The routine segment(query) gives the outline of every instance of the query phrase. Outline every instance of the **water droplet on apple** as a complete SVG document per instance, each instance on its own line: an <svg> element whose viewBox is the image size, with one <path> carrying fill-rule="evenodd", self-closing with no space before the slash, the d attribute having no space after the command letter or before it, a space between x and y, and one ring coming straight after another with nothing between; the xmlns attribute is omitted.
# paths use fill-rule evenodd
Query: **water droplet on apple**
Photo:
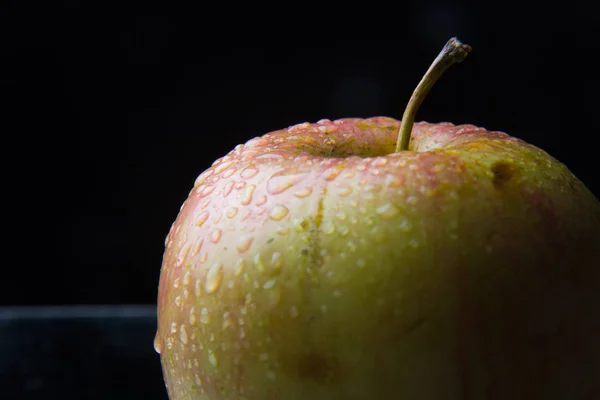
<svg viewBox="0 0 600 400"><path fill-rule="evenodd" d="M391 219L397 215L399 211L393 204L388 203L379 207L375 210L377 214L381 215L384 219Z"/></svg>
<svg viewBox="0 0 600 400"><path fill-rule="evenodd" d="M237 246L236 244L236 248L239 253L243 253L247 251L250 247L254 239L253 237L249 236L241 236L239 240Z"/></svg>
<svg viewBox="0 0 600 400"><path fill-rule="evenodd" d="M185 244L182 247L179 252L175 263L175 267L178 268L182 266L190 250L191 246L189 242Z"/></svg>
<svg viewBox="0 0 600 400"><path fill-rule="evenodd" d="M336 214L336 218L341 221L345 221L347 217L346 213L343 211L338 211Z"/></svg>
<svg viewBox="0 0 600 400"><path fill-rule="evenodd" d="M364 268L366 266L366 262L365 260L361 258L362 259L357 259L356 261L356 265L360 268Z"/></svg>
<svg viewBox="0 0 600 400"><path fill-rule="evenodd" d="M248 205L251 203L253 194L255 189L256 189L256 185L254 184L250 184L245 188L242 196L241 203L244 205Z"/></svg>
<svg viewBox="0 0 600 400"><path fill-rule="evenodd" d="M201 290L202 280L200 279L196 279L194 287L194 294L197 298L198 297L201 295Z"/></svg>
<svg viewBox="0 0 600 400"><path fill-rule="evenodd" d="M171 326L170 332L173 334L177 332L177 325L174 321L173 323L172 321Z"/></svg>
<svg viewBox="0 0 600 400"><path fill-rule="evenodd" d="M351 194L353 190L352 187L346 186L344 187L342 187L339 192L339 196L344 197L346 197Z"/></svg>
<svg viewBox="0 0 600 400"><path fill-rule="evenodd" d="M190 271L186 271L183 277L183 285L189 285L191 276L191 272Z"/></svg>
<svg viewBox="0 0 600 400"><path fill-rule="evenodd" d="M200 227L208 220L209 216L210 215L208 211L204 211L200 213L196 219L196 226Z"/></svg>
<svg viewBox="0 0 600 400"><path fill-rule="evenodd" d="M404 232L408 232L412 229L412 225L411 222L405 219L403 220L402 220L399 226L399 229Z"/></svg>
<svg viewBox="0 0 600 400"><path fill-rule="evenodd" d="M235 269L234 272L235 276L240 276L243 272L245 268L245 260L243 259L238 259L238 260L235 265Z"/></svg>
<svg viewBox="0 0 600 400"><path fill-rule="evenodd" d="M287 236L289 233L289 228L285 227L278 227L275 232L279 235L282 236Z"/></svg>
<svg viewBox="0 0 600 400"><path fill-rule="evenodd" d="M224 186L223 193L223 197L227 197L232 191L235 183L234 181L230 181Z"/></svg>
<svg viewBox="0 0 600 400"><path fill-rule="evenodd" d="M201 198L205 197L209 195L214 191L215 187L215 186L211 184L212 185L207 185L199 186L196 190L196 191L199 195Z"/></svg>
<svg viewBox="0 0 600 400"><path fill-rule="evenodd" d="M260 253L256 253L254 256L253 260L255 265L257 269L260 273L264 273L265 271L265 266L262 260L261 255Z"/></svg>
<svg viewBox="0 0 600 400"><path fill-rule="evenodd" d="M174 299L174 302L177 307L180 307L182 303L181 298L180 296L176 296Z"/></svg>
<svg viewBox="0 0 600 400"><path fill-rule="evenodd" d="M277 205L277 206L273 208L270 214L270 218L276 221L280 221L281 220L287 216L289 212L289 210L286 206L282 205Z"/></svg>
<svg viewBox="0 0 600 400"><path fill-rule="evenodd" d="M276 284L276 280L275 279L271 279L263 284L263 289L270 289Z"/></svg>
<svg viewBox="0 0 600 400"><path fill-rule="evenodd" d="M299 313L298 308L296 306L292 306L289 311L290 315L290 317L294 319L294 318L298 317Z"/></svg>
<svg viewBox="0 0 600 400"><path fill-rule="evenodd" d="M240 176L245 179L250 179L252 178L259 172L258 169L252 167L248 167L241 172Z"/></svg>
<svg viewBox="0 0 600 400"><path fill-rule="evenodd" d="M222 233L221 229L216 229L212 231L211 234L210 238L213 243L218 243L222 235Z"/></svg>
<svg viewBox="0 0 600 400"><path fill-rule="evenodd" d="M158 332L157 332L154 339L153 346L156 353L160 354L162 350L162 343L159 336Z"/></svg>
<svg viewBox="0 0 600 400"><path fill-rule="evenodd" d="M195 307L192 306L190 309L189 316L190 325L193 326L197 325L196 324L196 314Z"/></svg>
<svg viewBox="0 0 600 400"><path fill-rule="evenodd" d="M200 313L200 322L203 324L210 324L211 320L211 316L209 310L206 308L202 308L201 312Z"/></svg>
<svg viewBox="0 0 600 400"><path fill-rule="evenodd" d="M276 195L281 193L305 179L308 175L308 173L290 173L285 171L283 172L279 172L273 175L267 182L267 192L272 195Z"/></svg>
<svg viewBox="0 0 600 400"><path fill-rule="evenodd" d="M180 328L180 339L183 344L188 344L188 337L186 327L185 325L181 325Z"/></svg>
<svg viewBox="0 0 600 400"><path fill-rule="evenodd" d="M281 253L277 252L274 252L271 257L270 265L277 271L280 270L283 264L283 261Z"/></svg>
<svg viewBox="0 0 600 400"><path fill-rule="evenodd" d="M411 195L407 197L406 202L411 205L416 205L418 201L417 197L412 195Z"/></svg>
<svg viewBox="0 0 600 400"><path fill-rule="evenodd" d="M232 207L227 211L226 216L231 219L232 218L237 214L238 210L238 208L236 207Z"/></svg>
<svg viewBox="0 0 600 400"><path fill-rule="evenodd" d="M262 195L260 199L255 202L256 206L260 206L264 205L267 201L267 197L266 195ZM259 215L263 213L262 212L264 212L264 208L261 213L259 213Z"/></svg>
<svg viewBox="0 0 600 400"><path fill-rule="evenodd" d="M213 293L218 290L221 284L223 277L223 264L217 263L211 266L206 275L205 290L208 294Z"/></svg>
<svg viewBox="0 0 600 400"><path fill-rule="evenodd" d="M294 197L295 196L299 198L305 198L311 194L313 190L311 187L307 187L300 189L294 193Z"/></svg>
<svg viewBox="0 0 600 400"><path fill-rule="evenodd" d="M213 351L209 349L208 352L208 359L211 365L215 368L217 368L218 364L218 360L216 356Z"/></svg>
<svg viewBox="0 0 600 400"><path fill-rule="evenodd" d="M193 247L190 254L192 257L196 256L199 252L203 244L203 239L199 239Z"/></svg>
<svg viewBox="0 0 600 400"><path fill-rule="evenodd" d="M419 242L415 239L414 238L409 241L409 245L414 248L418 248L420 246Z"/></svg>
<svg viewBox="0 0 600 400"><path fill-rule="evenodd" d="M179 287L180 283L180 278L176 278L176 280L175 278L173 282L173 286L176 290Z"/></svg>

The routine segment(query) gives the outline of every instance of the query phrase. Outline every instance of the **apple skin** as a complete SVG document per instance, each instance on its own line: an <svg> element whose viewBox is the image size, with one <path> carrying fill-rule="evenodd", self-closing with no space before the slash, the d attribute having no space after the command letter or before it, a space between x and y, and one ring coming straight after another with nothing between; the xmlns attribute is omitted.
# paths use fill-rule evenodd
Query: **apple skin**
<svg viewBox="0 0 600 400"><path fill-rule="evenodd" d="M409 399L573 399L592 400L600 396L600 203L565 166L538 148L502 133L467 125L415 123L409 151L394 153L399 121L384 117L300 124L253 139L218 160L198 177L167 237L159 285L156 349L160 354L166 385L171 399L322 400Z"/></svg>

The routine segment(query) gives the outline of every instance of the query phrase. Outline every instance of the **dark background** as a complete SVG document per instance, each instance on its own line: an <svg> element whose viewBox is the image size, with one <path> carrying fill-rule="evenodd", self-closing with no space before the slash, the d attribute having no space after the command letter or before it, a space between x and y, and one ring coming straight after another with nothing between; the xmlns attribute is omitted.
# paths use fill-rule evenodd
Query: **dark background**
<svg viewBox="0 0 600 400"><path fill-rule="evenodd" d="M142 312L130 314L106 308L43 314L1 310L0 338L4 358L0 373L16 386L19 398L112 398L117 392L134 399L138 387L146 388L145 398L164 396L156 356L150 348L155 324L152 318L165 236L199 173L238 144L265 133L304 121L382 115L400 118L412 90L446 41L455 35L474 49L462 64L452 67L430 93L417 115L417 121L468 123L506 132L539 146L566 164L598 197L600 193L597 153L600 80L596 58L600 50L600 20L593 9L576 2L560 3L560 9L541 3L408 1L382 6L364 3L329 9L288 2L246 9L236 3L98 2L72 0L39 2L3 1L0 6L0 95L6 100L1 110L0 131L3 135L4 197L16 205L4 208L7 234L0 306L41 305L148 305ZM145 384L122 384L136 374ZM99 381L105 392L93 389ZM90 318L81 318L89 310Z"/></svg>
<svg viewBox="0 0 600 400"><path fill-rule="evenodd" d="M541 147L566 164L597 196L600 191L596 154L600 77L595 59L600 50L599 19L594 11L571 2L558 8L478 2L474 5L425 0L403 3L395 13L390 9L343 9L338 12L315 9L272 9L273 15L238 9L219 11L147 2L97 6L81 1L44 2L35 7L21 3L3 14L4 71L1 76L2 93L11 104L5 114L4 138L22 140L21 148L6 145L5 152L23 151L23 156L5 171L26 186L17 194L21 225L26 227L19 244L27 243L24 253L30 255L8 271L14 281L0 292L0 304L154 304L165 235L198 174L237 144L259 135L300 122L331 118L383 115L400 118L411 92L437 53L452 35L474 47L464 63L452 67L433 89L417 115L417 120L471 123L495 130L502 130ZM13 126L5 120L18 115Z"/></svg>

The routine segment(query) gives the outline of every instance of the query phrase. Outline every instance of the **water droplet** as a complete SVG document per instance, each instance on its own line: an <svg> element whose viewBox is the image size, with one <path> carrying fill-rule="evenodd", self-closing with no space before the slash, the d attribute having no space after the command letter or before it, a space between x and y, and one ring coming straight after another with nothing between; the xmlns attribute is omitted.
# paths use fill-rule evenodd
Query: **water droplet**
<svg viewBox="0 0 600 400"><path fill-rule="evenodd" d="M216 229L212 231L211 234L210 238L213 243L218 243L222 235L222 231L220 229Z"/></svg>
<svg viewBox="0 0 600 400"><path fill-rule="evenodd" d="M253 237L249 236L242 236L239 240L237 245L236 248L238 252L243 253L247 251L250 247L254 239Z"/></svg>
<svg viewBox="0 0 600 400"><path fill-rule="evenodd" d="M209 310L206 308L202 308L201 312L200 313L200 322L203 324L210 324L211 320L211 316Z"/></svg>
<svg viewBox="0 0 600 400"><path fill-rule="evenodd" d="M244 205L248 205L251 203L254 190L256 189L256 185L255 184L251 184L246 187L246 188L243 193L241 203Z"/></svg>
<svg viewBox="0 0 600 400"><path fill-rule="evenodd" d="M339 290L334 290L333 292L333 296L337 298L341 297L341 291Z"/></svg>
<svg viewBox="0 0 600 400"><path fill-rule="evenodd" d="M177 324L174 322L172 322L170 332L173 334L177 332Z"/></svg>
<svg viewBox="0 0 600 400"><path fill-rule="evenodd" d="M262 260L261 255L260 253L256 253L254 256L254 263L256 267L259 272L264 273L265 271L265 266Z"/></svg>
<svg viewBox="0 0 600 400"><path fill-rule="evenodd" d="M196 297L199 297L201 294L201 290L202 280L200 279L196 279L194 289L194 293Z"/></svg>
<svg viewBox="0 0 600 400"><path fill-rule="evenodd" d="M285 227L279 227L276 229L276 233L281 236L287 236L289 233L289 228Z"/></svg>
<svg viewBox="0 0 600 400"><path fill-rule="evenodd" d="M250 179L252 178L259 172L258 169L252 167L248 167L241 172L240 176L245 179Z"/></svg>
<svg viewBox="0 0 600 400"><path fill-rule="evenodd" d="M224 330L231 327L233 324L233 320L231 317L229 312L225 312L222 316L222 329Z"/></svg>
<svg viewBox="0 0 600 400"><path fill-rule="evenodd" d="M406 200L408 204L413 205L417 204L418 200L416 196L411 195L409 196L408 196Z"/></svg>
<svg viewBox="0 0 600 400"><path fill-rule="evenodd" d="M372 165L376 168L382 167L385 166L388 162L388 160L386 158L382 157L377 157L374 161Z"/></svg>
<svg viewBox="0 0 600 400"><path fill-rule="evenodd" d="M260 206L264 205L267 201L267 197L266 195L262 195L262 196L256 203L255 202L256 206Z"/></svg>
<svg viewBox="0 0 600 400"><path fill-rule="evenodd" d="M290 309L290 316L291 318L295 318L298 317L299 313L299 312L296 306L292 306Z"/></svg>
<svg viewBox="0 0 600 400"><path fill-rule="evenodd" d="M238 259L238 260L235 265L235 276L240 276L243 272L245 268L245 260L243 259Z"/></svg>
<svg viewBox="0 0 600 400"><path fill-rule="evenodd" d="M190 271L186 271L183 278L183 285L189 285L191 276L191 272Z"/></svg>
<svg viewBox="0 0 600 400"><path fill-rule="evenodd" d="M184 345L188 343L188 337L185 325L181 325L180 328L180 339L181 341Z"/></svg>
<svg viewBox="0 0 600 400"><path fill-rule="evenodd" d="M200 213L196 219L196 226L200 227L208 220L209 216L210 215L208 211L204 211Z"/></svg>
<svg viewBox="0 0 600 400"><path fill-rule="evenodd" d="M415 240L414 238L409 241L409 245L414 248L418 248L420 244L419 243L416 239Z"/></svg>
<svg viewBox="0 0 600 400"><path fill-rule="evenodd" d="M214 170L215 174L219 174L224 171L233 164L233 161L228 161L224 162L221 162Z"/></svg>
<svg viewBox="0 0 600 400"><path fill-rule="evenodd" d="M237 214L238 210L238 208L236 207L232 207L227 211L226 216L231 219L232 218Z"/></svg>
<svg viewBox="0 0 600 400"><path fill-rule="evenodd" d="M404 232L408 232L412 229L412 225L410 221L406 220L402 220L402 221L400 224L399 229Z"/></svg>
<svg viewBox="0 0 600 400"><path fill-rule="evenodd" d="M353 190L352 187L346 186L342 188L341 188L339 192L339 194L341 197L345 197L351 194Z"/></svg>
<svg viewBox="0 0 600 400"><path fill-rule="evenodd" d="M275 285L276 281L275 279L271 279L263 284L263 288L265 289L269 289L273 287Z"/></svg>
<svg viewBox="0 0 600 400"><path fill-rule="evenodd" d="M330 235L334 233L335 231L335 226L331 221L327 221L323 224L322 229L322 230L325 234Z"/></svg>
<svg viewBox="0 0 600 400"><path fill-rule="evenodd" d="M216 356L213 351L209 349L208 352L208 359L211 365L216 368L218 365L218 361Z"/></svg>
<svg viewBox="0 0 600 400"><path fill-rule="evenodd" d="M338 211L336 214L336 218L341 221L345 221L347 217L346 213L343 211Z"/></svg>
<svg viewBox="0 0 600 400"><path fill-rule="evenodd" d="M196 316L195 307L192 306L190 309L189 319L191 327L196 325Z"/></svg>
<svg viewBox="0 0 600 400"><path fill-rule="evenodd" d="M177 269L178 268L182 266L190 250L191 246L192 245L188 242L181 248L178 254L175 265Z"/></svg>
<svg viewBox="0 0 600 400"><path fill-rule="evenodd" d="M335 179L343 170L343 166L338 164L326 170L323 176L326 181L331 181Z"/></svg>
<svg viewBox="0 0 600 400"><path fill-rule="evenodd" d="M299 198L305 198L311 194L313 190L311 187L307 187L300 189L294 193L294 197L295 196Z"/></svg>
<svg viewBox="0 0 600 400"><path fill-rule="evenodd" d="M214 191L215 187L214 185L205 185L197 188L196 191L199 195L201 198L209 195Z"/></svg>
<svg viewBox="0 0 600 400"><path fill-rule="evenodd" d="M364 259L357 259L356 264L359 268L364 268L366 265L366 263Z"/></svg>
<svg viewBox="0 0 600 400"><path fill-rule="evenodd" d="M277 206L273 208L270 214L270 218L276 221L280 221L281 220L287 216L289 212L289 210L286 206L282 205L277 205Z"/></svg>
<svg viewBox="0 0 600 400"><path fill-rule="evenodd" d="M224 186L223 193L223 197L227 197L231 192L233 189L235 183L234 181L230 181Z"/></svg>
<svg viewBox="0 0 600 400"><path fill-rule="evenodd" d="M355 243L351 240L349 240L347 244L348 248L350 252L354 252L356 251L356 247Z"/></svg>
<svg viewBox="0 0 600 400"><path fill-rule="evenodd" d="M385 219L390 219L398 215L399 211L395 206L389 203L388 203L376 208L376 213L380 215Z"/></svg>
<svg viewBox="0 0 600 400"><path fill-rule="evenodd" d="M175 280L173 282L173 286L174 288L178 288L180 284L180 278L175 278Z"/></svg>
<svg viewBox="0 0 600 400"><path fill-rule="evenodd" d="M204 181L211 175L213 174L213 170L212 169L208 169L200 174L196 179L194 184L194 188L195 187L199 185Z"/></svg>
<svg viewBox="0 0 600 400"><path fill-rule="evenodd" d="M203 239L199 239L196 243L192 249L191 254L189 254L193 257L196 256L199 252L203 244Z"/></svg>
<svg viewBox="0 0 600 400"><path fill-rule="evenodd" d="M283 172L281 172L273 175L267 182L267 190L269 194L275 195L281 193L300 182L308 176L308 173L291 174Z"/></svg>
<svg viewBox="0 0 600 400"><path fill-rule="evenodd" d="M177 307L180 307L182 303L181 298L180 296L176 296L174 299L174 302Z"/></svg>
<svg viewBox="0 0 600 400"><path fill-rule="evenodd" d="M236 172L237 168L233 167L226 170L221 176L225 179L229 178Z"/></svg>
<svg viewBox="0 0 600 400"><path fill-rule="evenodd" d="M276 380L276 374L272 371L268 371L267 374L267 378L274 381Z"/></svg>
<svg viewBox="0 0 600 400"><path fill-rule="evenodd" d="M223 277L223 264L217 263L211 266L206 275L205 290L208 293L213 293L218 290L221 284Z"/></svg>
<svg viewBox="0 0 600 400"><path fill-rule="evenodd" d="M270 263L274 268L274 269L278 270L281 269L282 265L283 265L283 261L281 253L277 252L274 252L272 255Z"/></svg>
<svg viewBox="0 0 600 400"><path fill-rule="evenodd" d="M156 353L160 354L162 350L162 345L158 332L157 332L154 339L153 346Z"/></svg>
<svg viewBox="0 0 600 400"><path fill-rule="evenodd" d="M234 186L234 187L236 190L240 190L244 188L246 186L246 182L244 181L238 181Z"/></svg>

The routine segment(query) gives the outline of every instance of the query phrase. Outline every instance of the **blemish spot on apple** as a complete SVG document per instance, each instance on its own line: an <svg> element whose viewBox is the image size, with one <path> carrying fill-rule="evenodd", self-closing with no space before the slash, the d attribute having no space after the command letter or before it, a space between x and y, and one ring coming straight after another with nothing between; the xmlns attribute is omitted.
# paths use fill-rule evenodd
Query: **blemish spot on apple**
<svg viewBox="0 0 600 400"><path fill-rule="evenodd" d="M297 368L298 374L301 378L312 380L318 383L323 384L333 383L338 378L340 370L338 359L332 357L328 358L317 354L309 354L300 357Z"/></svg>
<svg viewBox="0 0 600 400"><path fill-rule="evenodd" d="M514 169L512 165L506 162L502 161L498 161L492 165L490 169L493 174L492 182L495 188L500 190L504 188L508 182L512 179L515 173Z"/></svg>

